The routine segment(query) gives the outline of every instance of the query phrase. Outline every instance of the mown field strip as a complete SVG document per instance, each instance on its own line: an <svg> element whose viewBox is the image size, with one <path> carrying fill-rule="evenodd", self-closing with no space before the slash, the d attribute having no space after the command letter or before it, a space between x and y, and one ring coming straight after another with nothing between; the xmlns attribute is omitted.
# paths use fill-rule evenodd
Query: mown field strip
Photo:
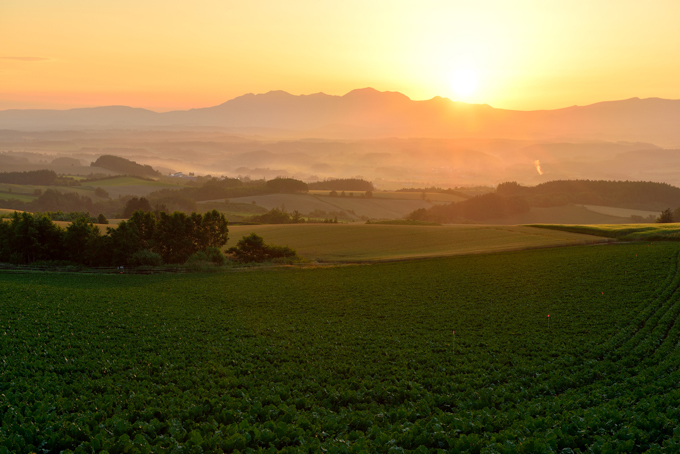
<svg viewBox="0 0 680 454"><path fill-rule="evenodd" d="M345 262L402 259L468 254L602 242L603 238L586 235L520 226L452 225L438 226L416 226L353 224L296 224L284 225L230 226L230 244L243 236L254 232L263 237L269 243L289 246L297 250L301 256L312 260Z"/></svg>

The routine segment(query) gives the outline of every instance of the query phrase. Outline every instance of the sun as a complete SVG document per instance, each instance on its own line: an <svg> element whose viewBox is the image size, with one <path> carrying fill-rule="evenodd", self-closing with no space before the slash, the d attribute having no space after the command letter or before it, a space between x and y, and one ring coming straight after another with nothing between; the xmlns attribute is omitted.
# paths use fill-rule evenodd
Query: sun
<svg viewBox="0 0 680 454"><path fill-rule="evenodd" d="M472 69L460 69L453 72L451 78L451 86L458 97L465 98L471 96L476 92L479 80L477 72Z"/></svg>

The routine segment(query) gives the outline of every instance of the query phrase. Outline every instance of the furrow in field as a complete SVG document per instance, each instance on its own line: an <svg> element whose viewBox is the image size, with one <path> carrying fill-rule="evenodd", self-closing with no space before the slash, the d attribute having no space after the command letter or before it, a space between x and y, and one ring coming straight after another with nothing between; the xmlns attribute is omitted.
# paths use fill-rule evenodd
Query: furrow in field
<svg viewBox="0 0 680 454"><path fill-rule="evenodd" d="M653 295L649 298L647 303L643 303L638 314L625 328L621 330L608 341L601 345L595 352L595 357L613 354L619 357L633 345L639 341L639 337L644 335L644 330L645 326L658 310L664 307L665 303L673 296L680 286L680 271L679 266L678 253L674 253L674 258L671 264L670 271L664 283L660 285Z"/></svg>

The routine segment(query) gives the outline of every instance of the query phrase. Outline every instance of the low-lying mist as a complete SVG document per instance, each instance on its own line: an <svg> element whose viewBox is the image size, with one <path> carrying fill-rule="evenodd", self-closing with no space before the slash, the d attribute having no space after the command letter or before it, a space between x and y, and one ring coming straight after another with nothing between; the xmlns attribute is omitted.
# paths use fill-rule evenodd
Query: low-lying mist
<svg viewBox="0 0 680 454"><path fill-rule="evenodd" d="M27 132L0 131L0 166L4 171L52 169L59 173L82 175L108 172L89 165L102 155L109 153L152 166L164 174L174 173L271 179L277 176L294 177L308 182L326 179L358 177L373 181L377 189L395 189L403 187L421 187L492 186L505 181L516 181L527 186L558 179L590 179L654 181L680 185L680 152L661 148L651 143L530 141L526 140L398 138L349 140L331 139L296 139L271 137L260 135L230 134L217 130L105 130Z"/></svg>

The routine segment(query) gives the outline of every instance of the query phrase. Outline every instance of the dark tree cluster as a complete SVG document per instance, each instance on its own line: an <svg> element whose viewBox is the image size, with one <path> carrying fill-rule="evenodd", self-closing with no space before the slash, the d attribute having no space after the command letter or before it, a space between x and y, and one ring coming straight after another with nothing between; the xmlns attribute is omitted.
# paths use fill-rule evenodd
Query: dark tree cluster
<svg viewBox="0 0 680 454"><path fill-rule="evenodd" d="M151 212L152 208L150 203L147 199L143 197L139 198L137 197L133 197L127 201L122 213L122 218L129 218L137 211Z"/></svg>
<svg viewBox="0 0 680 454"><path fill-rule="evenodd" d="M73 193L63 193L54 189L49 189L35 194L39 196L33 201L26 202L15 199L1 201L0 207L22 211L39 212L75 212L102 213L109 217L115 218L128 217L135 211L141 209L145 211L182 211L188 213L196 211L196 203L174 192L169 195L151 196L144 198L129 196L95 202L89 197Z"/></svg>
<svg viewBox="0 0 680 454"><path fill-rule="evenodd" d="M266 182L266 186L269 192L280 193L297 193L308 192L309 189L307 183L304 183L303 181L291 178L276 178Z"/></svg>
<svg viewBox="0 0 680 454"><path fill-rule="evenodd" d="M102 168L123 174L156 177L160 177L161 173L155 170L149 165L143 165L133 161L120 157L112 155L101 155L96 161L91 163L91 166Z"/></svg>
<svg viewBox="0 0 680 454"><path fill-rule="evenodd" d="M479 195L463 201L446 205L435 205L428 209L423 208L416 210L408 215L407 219L411 220L426 221L442 223L481 222L493 219L502 218L522 213L528 212L530 208L526 201L520 197L505 197L495 193L489 193L487 194Z"/></svg>
<svg viewBox="0 0 680 454"><path fill-rule="evenodd" d="M352 178L346 179L332 179L310 183L308 183L308 188L311 190L328 190L365 191L363 192L376 190L374 186L371 182L362 179Z"/></svg>
<svg viewBox="0 0 680 454"><path fill-rule="evenodd" d="M438 187L434 187L418 188L404 188L396 190L396 192L410 192L433 193L439 193L455 195L464 199L467 199L471 197L471 195L461 191L449 188L445 189Z"/></svg>
<svg viewBox="0 0 680 454"><path fill-rule="evenodd" d="M252 232L249 236L245 236L238 242L236 246L228 249L228 253L232 255L236 261L245 263L283 260L287 259L289 260L298 258L295 250L285 246L265 245L263 238Z"/></svg>
<svg viewBox="0 0 680 454"><path fill-rule="evenodd" d="M23 185L41 185L46 186L53 185L59 176L53 170L34 170L36 171L14 172L0 172L0 183Z"/></svg>
<svg viewBox="0 0 680 454"><path fill-rule="evenodd" d="M116 229L108 228L105 235L85 216L76 219L65 229L61 229L46 216L15 212L8 222L0 222L0 262L23 264L39 261L68 261L90 266L114 266L175 264L184 263L194 254L201 251L212 256L228 241L228 230L226 218L216 210L203 214L193 213L189 215L179 212L170 214L162 213L158 216L148 212L136 211L128 221L122 221Z"/></svg>

